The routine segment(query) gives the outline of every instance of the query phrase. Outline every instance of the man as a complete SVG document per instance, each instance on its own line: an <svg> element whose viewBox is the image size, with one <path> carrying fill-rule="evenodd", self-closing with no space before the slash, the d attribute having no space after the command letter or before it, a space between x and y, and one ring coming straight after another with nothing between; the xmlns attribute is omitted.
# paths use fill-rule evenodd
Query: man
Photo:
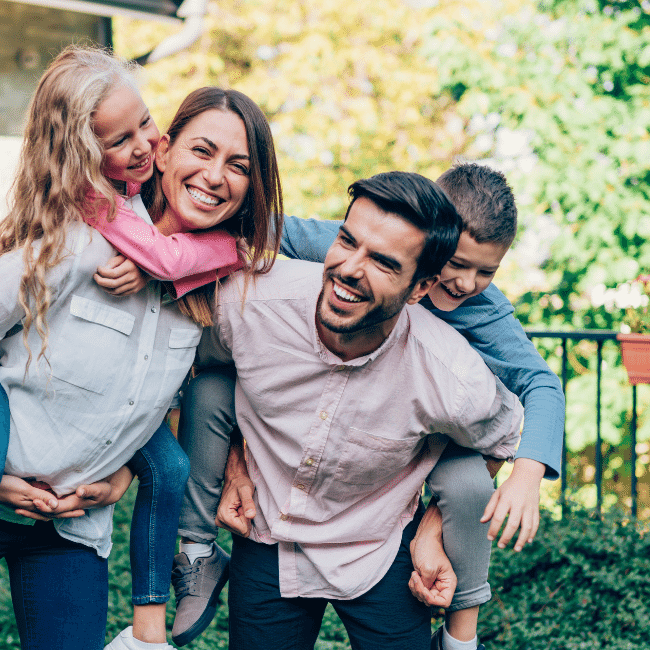
<svg viewBox="0 0 650 650"><path fill-rule="evenodd" d="M450 438L461 445L500 458L512 457L519 432L521 408L515 396L506 391L458 334L414 305L432 288L442 267L454 252L460 229L459 216L437 185L418 175L393 172L355 183L350 188L352 199L345 221L322 266L305 263L281 263L245 292L236 279L227 281L220 294L217 324L205 334L198 355L203 365L234 361L238 372L236 395L237 420L247 444L246 466L256 487L255 506L245 496L251 488L238 446L233 446L219 516L225 525L251 537L234 539L230 584L231 648L312 648L326 603L331 601L345 625L355 648L429 648L430 610L410 595L407 584L413 569L407 546L415 534L420 487ZM449 598L454 585L447 584L443 597Z"/></svg>

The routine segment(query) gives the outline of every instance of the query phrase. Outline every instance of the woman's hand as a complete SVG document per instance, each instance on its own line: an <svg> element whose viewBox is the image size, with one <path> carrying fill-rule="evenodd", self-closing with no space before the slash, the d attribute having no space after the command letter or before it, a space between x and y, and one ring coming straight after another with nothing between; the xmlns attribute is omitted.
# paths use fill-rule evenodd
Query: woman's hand
<svg viewBox="0 0 650 650"><path fill-rule="evenodd" d="M0 483L0 501L16 510L17 514L36 520L47 520L52 517L46 515L51 514L59 505L59 499L47 490L32 486L29 482L17 477L4 475Z"/></svg>
<svg viewBox="0 0 650 650"><path fill-rule="evenodd" d="M411 554L414 570L409 581L409 587L414 597L429 606L448 607L451 603L457 583L457 579L450 562L443 548L442 533L442 518L439 510L435 504L430 504L421 521L415 536L410 545Z"/></svg>
<svg viewBox="0 0 650 650"><path fill-rule="evenodd" d="M110 259L105 266L99 267L93 277L96 283L108 293L112 295L121 296L126 296L134 294L140 291L147 283L150 278L137 266L129 259L120 254Z"/></svg>

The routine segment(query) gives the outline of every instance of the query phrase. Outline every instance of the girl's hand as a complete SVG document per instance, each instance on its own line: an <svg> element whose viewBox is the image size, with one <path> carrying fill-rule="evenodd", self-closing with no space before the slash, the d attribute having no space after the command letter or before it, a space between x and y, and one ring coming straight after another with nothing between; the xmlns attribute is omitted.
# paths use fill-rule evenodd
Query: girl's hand
<svg viewBox="0 0 650 650"><path fill-rule="evenodd" d="M120 254L110 259L106 265L98 268L93 277L96 283L108 293L117 296L125 296L134 294L141 290L147 283L150 278L129 259Z"/></svg>

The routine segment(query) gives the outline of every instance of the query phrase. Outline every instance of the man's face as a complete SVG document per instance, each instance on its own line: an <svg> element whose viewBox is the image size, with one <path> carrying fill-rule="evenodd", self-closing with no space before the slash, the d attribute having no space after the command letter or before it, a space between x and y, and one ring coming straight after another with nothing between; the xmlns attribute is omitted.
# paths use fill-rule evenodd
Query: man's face
<svg viewBox="0 0 650 650"><path fill-rule="evenodd" d="M429 292L429 296L434 306L443 311L452 311L469 298L479 294L488 287L509 247L504 245L491 242L478 243L467 231L461 233L456 251L452 257L443 268L440 277L440 282L433 286Z"/></svg>
<svg viewBox="0 0 650 650"><path fill-rule="evenodd" d="M346 221L341 228L325 259L323 285L317 308L317 325L335 334L349 334L382 325L382 331L387 335L395 324L401 310L406 303L415 303L429 290L433 280L422 280L411 286L412 280L425 240L424 232L397 215L384 212L368 198L361 197L352 204Z"/></svg>

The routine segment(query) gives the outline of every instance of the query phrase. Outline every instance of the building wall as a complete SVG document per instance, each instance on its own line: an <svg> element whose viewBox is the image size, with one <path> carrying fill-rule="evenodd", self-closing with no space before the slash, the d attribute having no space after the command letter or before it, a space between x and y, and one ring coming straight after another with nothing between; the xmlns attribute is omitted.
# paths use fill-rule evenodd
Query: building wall
<svg viewBox="0 0 650 650"><path fill-rule="evenodd" d="M6 214L6 195L12 181L19 150L26 112L39 78L51 60L67 44L88 42L103 43L105 22L97 16L14 2L0 1L0 219Z"/></svg>

